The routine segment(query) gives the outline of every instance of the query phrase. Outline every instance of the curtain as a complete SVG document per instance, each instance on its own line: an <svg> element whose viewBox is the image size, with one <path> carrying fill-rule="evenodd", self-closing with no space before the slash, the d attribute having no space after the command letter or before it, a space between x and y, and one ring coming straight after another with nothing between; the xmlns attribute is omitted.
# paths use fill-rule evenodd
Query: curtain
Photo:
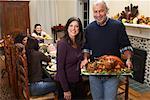
<svg viewBox="0 0 150 100"><path fill-rule="evenodd" d="M50 35L51 35L51 27L55 25L58 25L58 18L57 3L56 1L58 0L30 0L29 8L30 10L30 18L31 32L33 32L34 27L35 23L36 25L37 23L42 25L42 27L43 31L44 31Z"/></svg>

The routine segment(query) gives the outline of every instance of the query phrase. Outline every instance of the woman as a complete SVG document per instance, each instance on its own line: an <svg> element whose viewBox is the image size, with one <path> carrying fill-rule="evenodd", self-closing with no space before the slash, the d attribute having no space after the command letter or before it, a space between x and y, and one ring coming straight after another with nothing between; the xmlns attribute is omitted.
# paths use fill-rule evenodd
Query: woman
<svg viewBox="0 0 150 100"><path fill-rule="evenodd" d="M17 34L17 35L14 40L15 45L16 43L20 43L24 45L28 44L27 43L27 40L28 38L26 34L24 33L21 33Z"/></svg>
<svg viewBox="0 0 150 100"><path fill-rule="evenodd" d="M49 37L49 36L46 32L42 31L42 28L40 24L35 24L34 26L34 30L32 34L30 35L36 38L37 40L38 38L39 43L43 43L44 41L44 37Z"/></svg>
<svg viewBox="0 0 150 100"><path fill-rule="evenodd" d="M84 41L83 33L82 24L79 18L73 17L71 17L67 22L65 28L65 34L63 38L59 41L58 40L57 49L57 67L56 82L57 80L59 85L60 83L61 89L59 96L59 99L64 99L68 100L75 99L81 99L82 96L83 98L83 92L81 86L81 81L82 79L80 75L80 62L82 58L82 51L81 49ZM62 93L64 94L61 94Z"/></svg>
<svg viewBox="0 0 150 100"><path fill-rule="evenodd" d="M29 86L30 92L32 96L36 96L46 94L52 91L55 91L56 90L56 86L54 80L53 82L51 78L43 78L44 74L42 70L42 61L49 62L50 62L50 58L45 55L37 50L39 50L38 40L32 37L29 37L27 42L26 49L27 58L28 70L28 76L30 85Z"/></svg>

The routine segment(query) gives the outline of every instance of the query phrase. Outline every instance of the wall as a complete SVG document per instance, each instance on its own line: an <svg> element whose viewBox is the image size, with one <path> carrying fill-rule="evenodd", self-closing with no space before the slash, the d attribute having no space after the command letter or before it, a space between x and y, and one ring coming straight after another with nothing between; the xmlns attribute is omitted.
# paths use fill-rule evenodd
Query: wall
<svg viewBox="0 0 150 100"><path fill-rule="evenodd" d="M34 24L39 23L43 26L43 30L47 32L49 34L51 34L51 27L59 24L65 25L67 20L69 20L67 19L73 16L77 16L77 6L78 2L77 1L79 0L30 0L30 19L31 32L34 28Z"/></svg>
<svg viewBox="0 0 150 100"><path fill-rule="evenodd" d="M66 22L69 18L73 16L77 16L77 0L57 0L57 4L58 14L58 22L64 25L65 23L66 25Z"/></svg>
<svg viewBox="0 0 150 100"><path fill-rule="evenodd" d="M139 9L138 7L139 13L140 15L149 16L150 18L150 12L149 14L150 10L150 0L103 0L106 1L107 4L109 8L109 12L108 16L111 16L109 17L116 15L117 13L121 13L124 9L124 7L128 6L132 3L134 6L137 5L138 5ZM92 5L94 1L95 0L90 0L90 13L91 11L90 16L90 23L93 19L94 21L92 14Z"/></svg>
<svg viewBox="0 0 150 100"><path fill-rule="evenodd" d="M0 0L1 1L31 1L29 0Z"/></svg>

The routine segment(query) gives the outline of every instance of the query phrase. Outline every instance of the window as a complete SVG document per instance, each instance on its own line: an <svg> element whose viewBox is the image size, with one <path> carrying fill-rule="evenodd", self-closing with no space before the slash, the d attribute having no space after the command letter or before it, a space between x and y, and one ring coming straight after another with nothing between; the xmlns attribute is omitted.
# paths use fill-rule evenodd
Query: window
<svg viewBox="0 0 150 100"><path fill-rule="evenodd" d="M83 15L84 22L83 23L84 29L89 23L89 0L83 0L83 13L84 17Z"/></svg>

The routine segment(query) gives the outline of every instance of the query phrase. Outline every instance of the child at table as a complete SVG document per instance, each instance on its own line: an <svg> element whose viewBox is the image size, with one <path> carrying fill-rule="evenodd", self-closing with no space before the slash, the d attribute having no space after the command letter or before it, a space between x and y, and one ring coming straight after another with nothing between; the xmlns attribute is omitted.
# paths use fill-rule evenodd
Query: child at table
<svg viewBox="0 0 150 100"><path fill-rule="evenodd" d="M39 42L40 43L44 43L44 39L51 39L51 38L47 33L42 30L42 26L39 24L35 24L34 26L34 30L32 34L30 35L36 38Z"/></svg>

